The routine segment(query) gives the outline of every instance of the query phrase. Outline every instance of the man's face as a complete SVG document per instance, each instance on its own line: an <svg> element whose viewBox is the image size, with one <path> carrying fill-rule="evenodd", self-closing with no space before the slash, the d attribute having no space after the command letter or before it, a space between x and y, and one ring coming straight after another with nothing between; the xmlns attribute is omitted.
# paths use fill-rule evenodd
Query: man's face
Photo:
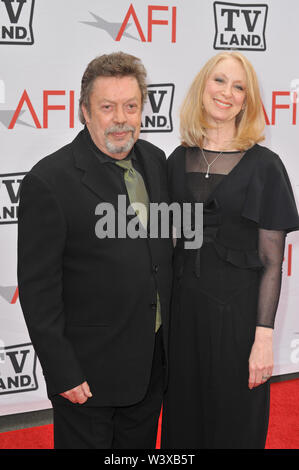
<svg viewBox="0 0 299 470"><path fill-rule="evenodd" d="M83 104L82 109L85 119L87 127L94 142L101 151L110 156L116 159L123 159L130 151L139 136L141 123L142 104L141 93L138 83L135 77L131 76L123 77L98 77L94 82L90 98L90 111L88 112Z"/></svg>

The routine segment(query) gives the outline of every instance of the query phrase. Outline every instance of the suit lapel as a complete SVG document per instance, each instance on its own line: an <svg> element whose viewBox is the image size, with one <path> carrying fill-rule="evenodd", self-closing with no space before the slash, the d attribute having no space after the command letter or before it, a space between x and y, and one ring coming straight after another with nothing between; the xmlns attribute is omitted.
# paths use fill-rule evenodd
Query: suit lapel
<svg viewBox="0 0 299 470"><path fill-rule="evenodd" d="M118 207L118 202L119 188L115 179L111 177L111 173L109 170L109 164L101 164L86 143L82 130L71 144L72 146L75 158L75 166L82 171L82 183L104 201L109 202L114 205L116 210L122 209ZM145 180L149 195L150 202L160 202L160 169L155 159L150 154L149 150L138 140L135 145L135 151L138 159L144 170ZM126 194L125 186L122 194ZM129 201L126 201L128 206Z"/></svg>
<svg viewBox="0 0 299 470"><path fill-rule="evenodd" d="M75 166L82 171L82 183L104 201L113 204L116 210L120 209L118 205L119 186L117 186L117 183L109 170L109 164L101 164L86 143L82 131L78 135L72 143L72 146L75 158ZM126 195L125 188L122 194ZM125 212L127 208L123 208Z"/></svg>

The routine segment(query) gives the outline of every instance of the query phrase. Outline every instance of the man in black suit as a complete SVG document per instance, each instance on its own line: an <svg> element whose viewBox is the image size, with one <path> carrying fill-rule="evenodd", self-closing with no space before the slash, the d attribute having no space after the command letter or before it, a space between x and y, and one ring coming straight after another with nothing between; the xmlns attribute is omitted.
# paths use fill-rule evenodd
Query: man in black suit
<svg viewBox="0 0 299 470"><path fill-rule="evenodd" d="M24 178L21 188L19 213L18 268L20 299L29 333L43 368L49 397L53 404L55 448L154 448L163 392L166 383L169 301L170 296L172 244L170 238L149 238L149 220L143 221L146 237L133 238L128 236L103 237L97 228L100 203L109 203L115 211L116 220L132 221L132 213L128 209L138 191L126 184L128 172L137 178L149 203L168 202L165 162L165 154L152 144L138 139L141 125L141 114L147 91L145 70L140 60L130 55L120 52L98 57L89 64L82 78L80 105L80 118L85 127L72 142L36 164ZM125 211L118 205L120 195L125 199ZM132 167L129 172L121 166L124 162Z"/></svg>

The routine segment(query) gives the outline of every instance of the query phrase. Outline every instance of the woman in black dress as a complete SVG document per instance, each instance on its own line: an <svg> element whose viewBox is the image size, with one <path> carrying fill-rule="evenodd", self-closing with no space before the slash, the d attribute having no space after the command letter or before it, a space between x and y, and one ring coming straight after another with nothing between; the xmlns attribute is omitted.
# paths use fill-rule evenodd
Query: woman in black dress
<svg viewBox="0 0 299 470"><path fill-rule="evenodd" d="M169 384L163 407L162 434L162 448L254 449L265 448L269 413L269 381L273 367L272 336L280 291L282 266L286 233L299 228L299 219L289 179L283 164L278 155L257 143L263 140L264 117L256 75L249 61L239 52L223 52L210 59L192 83L181 110L181 144L168 159L170 192L172 202L203 202L203 246L199 249L184 249L184 239L177 238L175 253L175 274L172 309L169 360Z"/></svg>

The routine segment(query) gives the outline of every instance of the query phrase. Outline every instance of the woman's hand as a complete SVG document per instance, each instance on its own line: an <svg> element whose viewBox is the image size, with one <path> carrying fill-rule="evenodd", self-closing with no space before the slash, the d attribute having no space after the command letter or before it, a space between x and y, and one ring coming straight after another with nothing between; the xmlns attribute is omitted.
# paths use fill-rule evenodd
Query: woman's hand
<svg viewBox="0 0 299 470"><path fill-rule="evenodd" d="M249 381L248 383L249 389L256 387L261 384L265 383L272 375L273 369L273 352L272 343L273 329L269 328L260 327L256 327L255 341L254 341L249 359Z"/></svg>

